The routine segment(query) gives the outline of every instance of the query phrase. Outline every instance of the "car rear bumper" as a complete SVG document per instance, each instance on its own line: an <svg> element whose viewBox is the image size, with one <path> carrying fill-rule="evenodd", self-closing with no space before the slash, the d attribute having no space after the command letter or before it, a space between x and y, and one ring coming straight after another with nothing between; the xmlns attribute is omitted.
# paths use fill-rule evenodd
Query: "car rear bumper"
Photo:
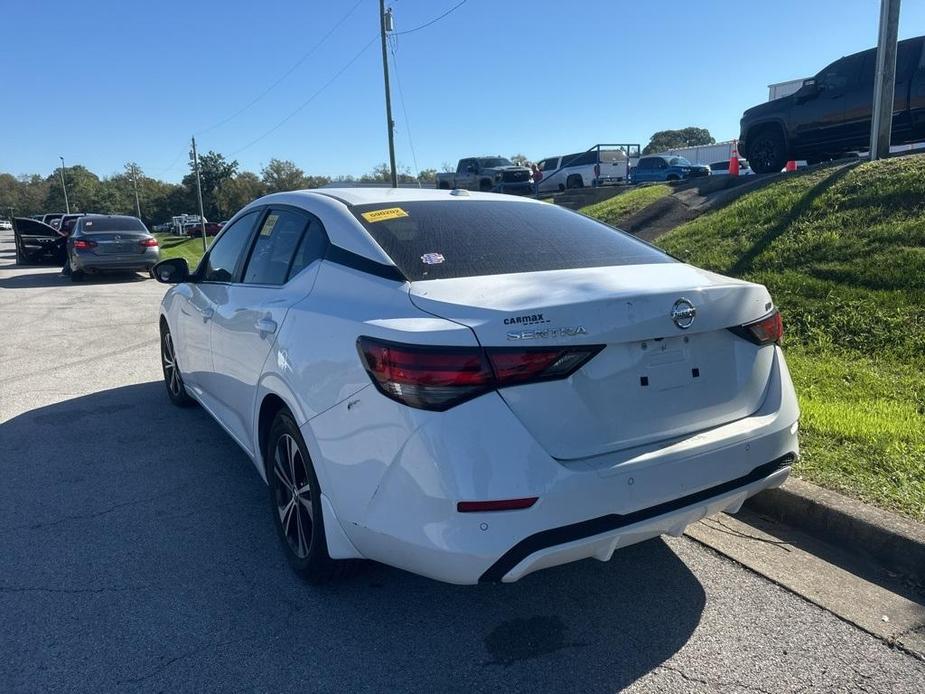
<svg viewBox="0 0 925 694"><path fill-rule="evenodd" d="M132 271L149 269L160 260L158 249L154 248L139 254L125 255L112 255L112 256L76 253L72 254L72 269L85 270Z"/></svg>
<svg viewBox="0 0 925 694"><path fill-rule="evenodd" d="M795 454L787 454L779 459L760 466L740 478L661 504L626 514L611 514L570 525L539 532L522 540L503 555L479 577L479 582L513 582L534 571L587 558L608 561L617 548L630 545L665 534L680 536L687 526L709 516L722 512L737 512L747 498L766 489L780 486L789 474L791 465L795 460Z"/></svg>
<svg viewBox="0 0 925 694"><path fill-rule="evenodd" d="M536 570L589 557L607 561L615 549L665 533L679 534L691 523L716 512L736 510L746 498L762 490L782 484L799 452L797 436L798 405L781 351L775 348L775 364L762 406L753 415L704 431L588 459L561 461L551 458L526 430L498 394L493 392L442 413L413 410L385 398L371 387L351 397L351 404L364 410L364 418L351 417L340 404L304 423L302 428L324 491L330 498L345 535L362 556L450 583L467 584L490 581L513 582ZM520 510L466 513L457 511L457 502L518 499L537 496L534 506Z"/></svg>

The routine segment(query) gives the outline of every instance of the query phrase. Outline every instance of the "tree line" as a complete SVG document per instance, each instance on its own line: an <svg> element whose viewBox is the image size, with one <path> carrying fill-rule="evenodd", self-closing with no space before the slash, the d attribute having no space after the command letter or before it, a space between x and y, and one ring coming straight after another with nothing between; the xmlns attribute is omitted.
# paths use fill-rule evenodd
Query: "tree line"
<svg viewBox="0 0 925 694"><path fill-rule="evenodd" d="M191 161L190 170L178 185L147 176L138 164L129 161L121 172L103 178L82 165L69 166L62 170L71 211L134 215L136 211L135 188L136 183L142 219L148 225L169 221L172 216L184 213L199 214L195 174ZM204 211L208 220L217 221L228 219L238 210L255 199L268 193L318 187L334 182L390 183L388 164L377 165L372 171L357 178L352 176L328 177L307 174L292 161L274 158L257 173L240 170L237 160L229 160L219 153L210 150L199 158ZM17 176L0 172L0 217L21 216L65 210L64 194L61 183L62 171L59 167L47 176L29 174ZM406 169L399 171L398 178L401 183L434 184L436 169L424 169L416 176Z"/></svg>
<svg viewBox="0 0 925 694"><path fill-rule="evenodd" d="M142 220L149 225L169 221L172 216L184 213L198 214L195 172L190 161L190 170L179 184L170 183L145 175L138 164L129 161L122 171L103 178L81 165L69 166L63 170L71 211L135 215L135 187L137 183ZM257 173L240 170L237 160L228 160L220 153L210 151L200 157L200 174L205 215L211 221L222 221L253 200L269 193L318 187L331 183L390 183L389 165L382 163L358 178L351 176L328 177L307 174L292 161L274 158ZM45 178L37 174L16 176L0 172L0 218L28 215L66 210L61 182L62 170L58 168ZM665 130L654 133L644 150L645 154L680 147L715 143L707 129L689 127L677 130ZM423 169L415 176L406 167L397 173L398 182L432 185L436 178L437 169ZM519 153L510 157L514 164L530 165L527 157ZM445 161L442 167L445 171L455 170L455 165Z"/></svg>

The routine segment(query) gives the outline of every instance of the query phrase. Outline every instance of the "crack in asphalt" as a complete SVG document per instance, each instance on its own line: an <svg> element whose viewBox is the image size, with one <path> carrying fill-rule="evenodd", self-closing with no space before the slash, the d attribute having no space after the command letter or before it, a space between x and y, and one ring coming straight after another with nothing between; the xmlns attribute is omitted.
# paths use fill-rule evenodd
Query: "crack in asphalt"
<svg viewBox="0 0 925 694"><path fill-rule="evenodd" d="M708 527L718 532L746 539L762 542L776 546L788 552L792 551L789 542L778 540L772 540L749 534L731 527L725 524L717 517L702 519L702 523ZM715 523L719 528L709 524L708 521Z"/></svg>
<svg viewBox="0 0 925 694"><path fill-rule="evenodd" d="M687 673L681 668L664 664L659 664L655 669L665 670L676 674L686 681L704 685L712 689L719 687L730 688L734 691L752 691L761 694L777 694L762 688L736 681L732 681L712 680L691 675Z"/></svg>
<svg viewBox="0 0 925 694"><path fill-rule="evenodd" d="M102 510L88 514L81 514L65 516L59 518L52 521L27 525L14 526L10 526L0 529L0 532L7 533L11 531L24 530L34 530L43 529L56 526L74 520L88 520L97 518L119 510L125 507L149 502L167 496L173 495L186 486L175 487L161 493L146 497L133 499L119 503Z"/></svg>
<svg viewBox="0 0 925 694"><path fill-rule="evenodd" d="M25 586L0 586L0 593L42 592L57 594L99 594L113 592L126 592L147 589L148 586L103 587L101 588L74 588L72 589Z"/></svg>

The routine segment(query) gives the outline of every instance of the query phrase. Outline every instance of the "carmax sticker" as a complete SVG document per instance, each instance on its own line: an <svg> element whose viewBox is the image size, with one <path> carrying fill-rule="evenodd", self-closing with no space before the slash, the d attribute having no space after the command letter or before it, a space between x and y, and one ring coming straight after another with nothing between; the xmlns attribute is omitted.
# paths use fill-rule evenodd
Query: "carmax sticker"
<svg viewBox="0 0 925 694"><path fill-rule="evenodd" d="M401 208L389 208L371 211L362 213L362 217L368 222L373 223L398 218L407 217L408 213Z"/></svg>

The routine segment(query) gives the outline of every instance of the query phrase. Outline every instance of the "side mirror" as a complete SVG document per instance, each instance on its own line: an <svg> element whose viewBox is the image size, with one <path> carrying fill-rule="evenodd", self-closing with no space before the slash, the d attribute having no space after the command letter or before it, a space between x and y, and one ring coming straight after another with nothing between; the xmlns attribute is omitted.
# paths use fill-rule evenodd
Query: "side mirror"
<svg viewBox="0 0 925 694"><path fill-rule="evenodd" d="M178 284L188 281L190 277L189 267L186 258L171 258L159 262L153 266L152 273L155 279L159 282L167 284Z"/></svg>
<svg viewBox="0 0 925 694"><path fill-rule="evenodd" d="M800 89L798 90L797 95L798 99L802 102L816 97L820 93L821 87L817 83L815 79L807 79L804 80Z"/></svg>

